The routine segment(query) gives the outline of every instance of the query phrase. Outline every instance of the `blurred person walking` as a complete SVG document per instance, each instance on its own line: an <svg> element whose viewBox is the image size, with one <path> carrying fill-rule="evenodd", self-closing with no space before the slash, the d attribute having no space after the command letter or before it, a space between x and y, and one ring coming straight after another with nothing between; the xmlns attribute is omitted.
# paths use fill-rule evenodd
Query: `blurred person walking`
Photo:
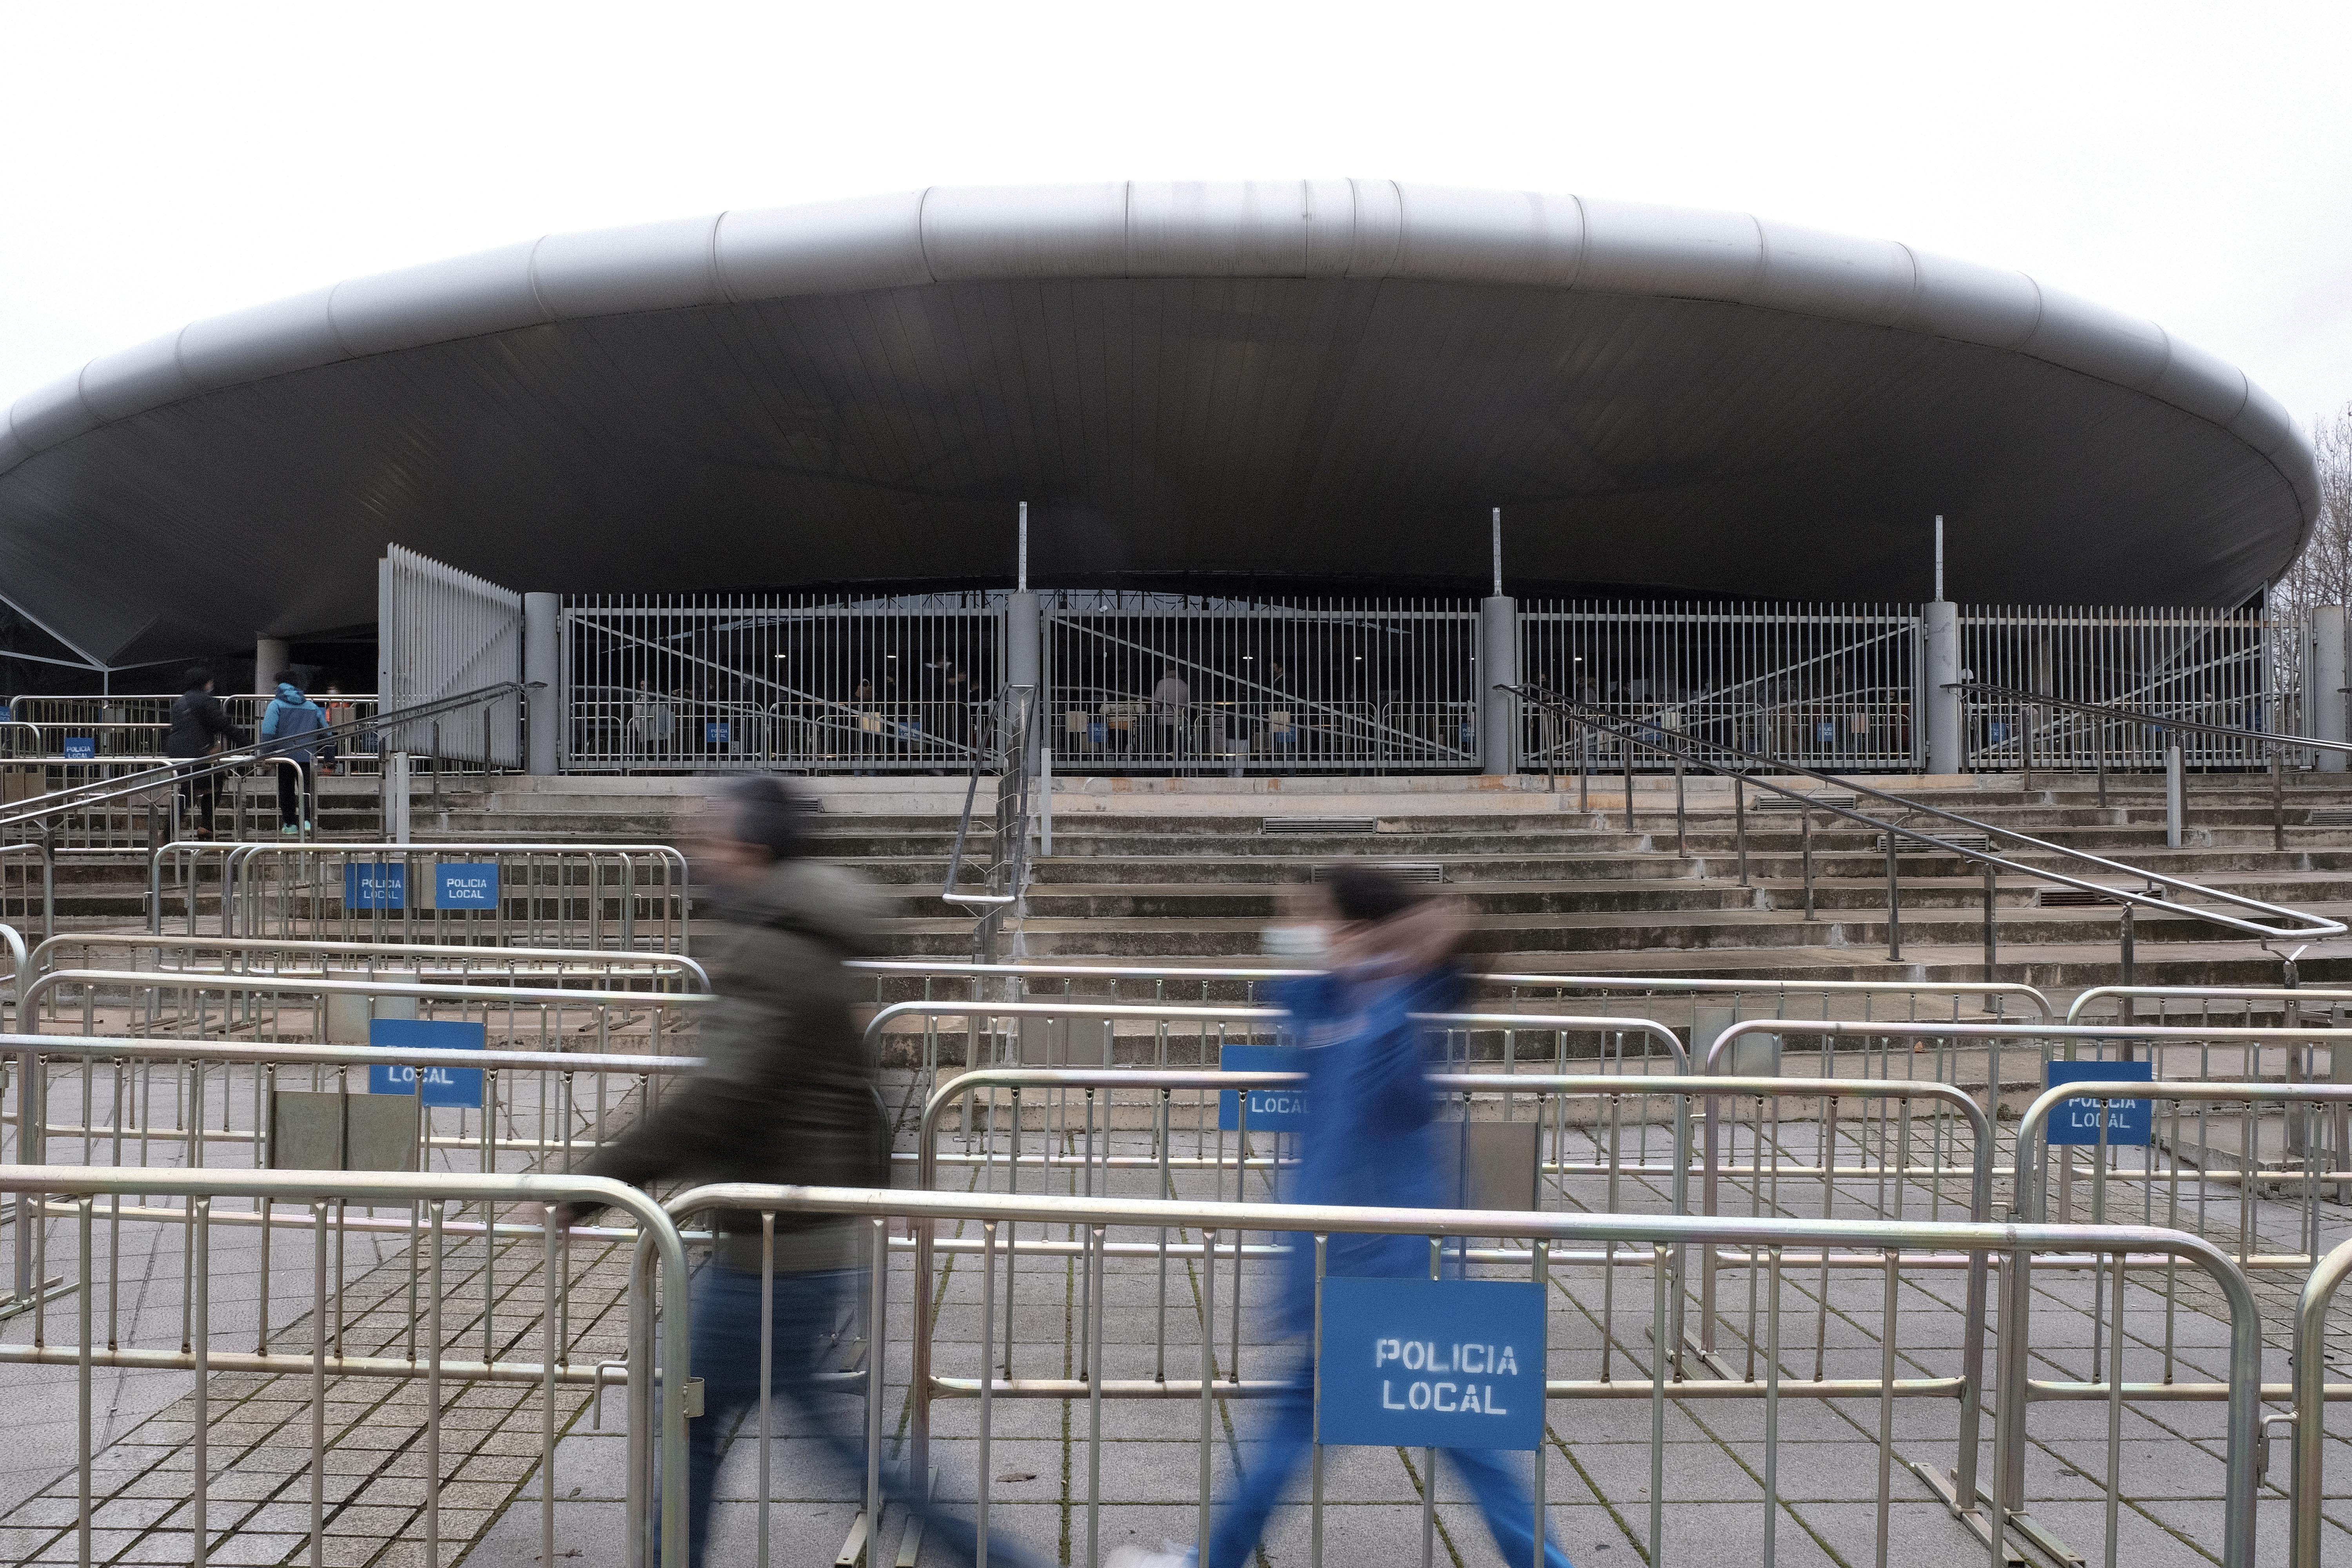
<svg viewBox="0 0 2352 1568"><path fill-rule="evenodd" d="M1342 862L1318 889L1311 926L1326 955L1327 973L1279 986L1274 1003L1290 1012L1315 1124L1299 1137L1299 1159L1281 1194L1285 1203L1386 1207L1440 1207L1455 1200L1434 1127L1438 1098L1430 1085L1424 1031L1412 1021L1413 1013L1459 1012L1468 986L1454 958L1463 932L1453 906L1377 868ZM1314 1252L1294 1237L1274 1302L1275 1331L1297 1344L1279 1393L1259 1403L1267 1409L1258 1455L1233 1495L1218 1508L1206 1551L1168 1543L1159 1552L1130 1544L1111 1552L1107 1568L1245 1568L1271 1514L1310 1455L1314 1441ZM1507 1568L1534 1568L1532 1499L1517 1458L1507 1450L1442 1450L1476 1500ZM1427 1279L1431 1247L1423 1236L1332 1234L1325 1246L1328 1277ZM1542 1557L1546 1568L1570 1568L1548 1530Z"/></svg>
<svg viewBox="0 0 2352 1568"><path fill-rule="evenodd" d="M314 829L317 792L317 743L312 738L326 727L325 712L308 698L295 672L289 670L278 674L275 696L266 710L260 729L261 755L292 759L295 768L276 767L282 835L295 835Z"/></svg>
<svg viewBox="0 0 2352 1568"><path fill-rule="evenodd" d="M657 1108L589 1160L583 1172L637 1185L674 1182L888 1187L891 1127L854 1011L866 991L842 963L877 952L881 899L854 872L809 858L812 805L775 776L738 780L723 791L715 831L694 847L727 928L706 960L719 1005L704 1026L705 1065L664 1092ZM771 1387L845 1475L865 1475L862 1401L855 1392L827 1392L819 1384L835 1328L865 1283L866 1223L850 1216L780 1213L774 1218ZM690 1369L704 1383L704 1413L689 1425L688 1563L704 1564L723 1443L742 1413L759 1401L764 1238L759 1212L719 1211L712 1259L692 1286ZM890 1503L924 1520L924 1543L971 1562L978 1539L972 1524L891 1483ZM1029 1568L1034 1558L992 1539L990 1562ZM594 1210L562 1205L549 1215L560 1226L578 1222Z"/></svg>
<svg viewBox="0 0 2352 1568"><path fill-rule="evenodd" d="M215 695L215 678L208 667L192 667L184 677L182 693L171 703L165 751L174 761L195 762L234 744L238 732ZM208 773L179 782L178 795L184 824L195 838L208 840L214 837L216 810L218 774Z"/></svg>

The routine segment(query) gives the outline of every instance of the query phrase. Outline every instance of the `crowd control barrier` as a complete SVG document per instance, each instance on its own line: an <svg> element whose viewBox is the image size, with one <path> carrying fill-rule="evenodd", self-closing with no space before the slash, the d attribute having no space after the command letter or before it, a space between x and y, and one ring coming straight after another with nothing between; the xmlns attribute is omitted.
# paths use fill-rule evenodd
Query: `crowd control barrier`
<svg viewBox="0 0 2352 1568"><path fill-rule="evenodd" d="M114 1561L122 1520L144 1516L99 1491L133 1478L99 1466L98 1369L187 1373L185 1507L133 1532L147 1561L255 1561L236 1523L253 1508L247 1493L212 1490L250 1447L268 1445L267 1468L300 1478L281 1489L266 1530L303 1541L310 1563L370 1553L390 1533L373 1507L341 1523L345 1497L329 1475L345 1423L399 1421L409 1406L352 1397L352 1383L414 1382L422 1482L415 1525L426 1563L442 1563L444 1494L479 1438L480 1410L452 1412L463 1384L502 1384L533 1389L540 1562L579 1552L583 1542L557 1540L558 1437L585 1390L615 1381L626 1385L628 1516L651 1522L654 1492L682 1495L689 1393L685 1253L677 1232L651 1198L614 1182L572 1176L182 1171L15 1165L0 1167L0 1187L28 1215L37 1268L57 1269L71 1305L34 1300L29 1342L0 1344L0 1363L72 1367L77 1382L75 1515L40 1561ZM233 1373L287 1380L274 1388L302 1413L257 1441L226 1411L215 1426L215 1377ZM342 1237L352 1208L400 1211L412 1240L401 1269L352 1272ZM584 1201L611 1205L635 1229L570 1232L498 1217L520 1204ZM626 1275L617 1335L607 1314L565 1310L583 1252L610 1255L601 1267ZM632 1536L627 1562L684 1568L683 1510L668 1510L657 1542ZM265 1279L257 1304L236 1289L256 1260L308 1240L301 1268L281 1270L277 1295ZM537 1332L494 1332L493 1307L501 1328L528 1313ZM503 1272L506 1285L475 1295L464 1287ZM518 1427L526 1417L508 1398L501 1407Z"/></svg>
<svg viewBox="0 0 2352 1568"><path fill-rule="evenodd" d="M2326 1410L2329 1398L2326 1339L2328 1316L2345 1278L2352 1272L2352 1242L2346 1242L2317 1261L2297 1301L2294 1344L2294 1391L2292 1443L2290 1568L2322 1568L2326 1559L2321 1547L2325 1498Z"/></svg>
<svg viewBox="0 0 2352 1568"><path fill-rule="evenodd" d="M1875 1438L1874 1513L1882 1563L1890 1536L1898 1400L1954 1397L1963 1384L1958 1353L1919 1302L1903 1300L1900 1259L1908 1255L1988 1255L2021 1282L2038 1254L2091 1263L2177 1259L2210 1279L2228 1320L2229 1363L2221 1560L2231 1568L2252 1568L2262 1344L2253 1296L2243 1277L2221 1252L2192 1237L2156 1228L1324 1207L1119 1197L720 1185L698 1188L668 1203L680 1219L714 1209L852 1216L866 1227L873 1322L886 1322L890 1221L964 1243L958 1264L979 1253L978 1281L944 1280L939 1299L909 1286L918 1324L905 1376L914 1396L903 1454L904 1474L974 1476L983 1528L999 1500L992 1451L999 1400L1045 1398L1072 1407L1071 1491L1084 1494L1068 1542L1070 1562L1099 1563L1105 1542L1104 1445L1130 1437L1166 1437L1167 1423L1137 1411L1136 1400L1198 1404L1195 1528L1210 1529L1221 1405L1277 1394L1286 1383L1241 1377L1211 1329L1227 1309L1214 1269L1192 1269L1190 1310L1177 1313L1197 1339L1198 1373L1182 1381L1149 1375L1141 1352L1107 1332L1110 1264L1164 1230L1207 1257L1244 1233L1286 1237L1278 1268L1303 1252L1313 1258L1313 1336L1324 1343L1308 1385L1318 1440L1308 1479L1308 1562L1323 1563L1325 1448L1338 1441L1416 1448L1426 1478L1435 1445L1476 1446L1384 1415L1351 1361L1339 1382L1332 1331L1357 1347L1365 1300L1457 1314L1445 1332L1495 1341L1494 1320L1468 1318L1461 1286L1528 1281L1539 1300L1547 1370L1533 1399L1588 1402L1566 1434L1517 1405L1517 1425L1478 1428L1487 1447L1531 1447L1538 1495L1550 1454L1568 1455L1602 1413L1624 1400L1647 1413L1648 1489L1640 1550L1656 1568L1690 1557L1685 1537L1669 1531L1668 1402L1751 1403L1759 1414L1760 1562L1775 1562L1782 1495L1778 1468L1783 1400L1817 1392L1782 1364L1790 1319L1811 1320L1790 1284L1794 1249L1858 1258L1884 1282L1874 1311L1836 1314L1840 1360L1867 1364L1876 1375L1847 1382L1832 1395L1872 1404L1856 1420ZM1761 1376L1682 1376L1656 1348L1673 1342L1666 1256L1694 1247L1758 1259L1763 1275ZM1996 1406L1992 1497L1973 1511L1999 1562L2010 1531L2032 1526L2002 1479L2027 1440L2038 1398L2103 1399L2118 1411L2126 1368L2119 1348L2085 1383L2039 1392L2024 1380L2032 1344L2031 1303L2006 1310L1997 1326L1999 1366L2016 1392ZM1000 1364L1000 1283L1049 1246L1051 1264L1080 1300L1070 1352L1076 1376L1037 1381ZM1612 1255L1652 1273L1649 1342L1627 1336L1618 1349L1633 1364L1622 1380L1557 1373L1591 1373L1597 1345L1551 1342L1554 1327L1576 1324L1575 1292L1598 1258ZM1437 1297L1364 1291L1349 1281L1344 1328L1336 1320L1341 1291L1324 1266L1331 1239L1361 1233L1426 1237ZM870 1446L862 1545L885 1547L882 1442ZM890 1370L866 1384L868 1436L887 1436ZM1517 1353L1487 1386L1487 1405L1516 1398L1530 1378ZM1423 1485L1422 1562L1435 1562L1434 1487ZM2112 1514L2122 1489L2122 1447L2108 1444L2104 1484ZM1488 1266L1480 1238L1517 1241L1518 1261ZM950 1347L931 1331L947 1313L978 1331ZM1437 1408L1421 1397L1407 1378L1409 1408Z"/></svg>
<svg viewBox="0 0 2352 1568"><path fill-rule="evenodd" d="M595 989L708 992L709 974L698 961L681 954L637 951L206 937L106 932L70 932L43 941L31 954L34 972L72 968L125 969L210 977L240 974L384 979L432 984L583 986Z"/></svg>
<svg viewBox="0 0 2352 1568"><path fill-rule="evenodd" d="M206 890L215 899L217 934L246 937L415 942L688 952L691 902L688 862L670 846L495 843L378 844L278 842L224 844L181 841L161 846L150 856L150 934L162 934L174 909L184 934L198 935Z"/></svg>

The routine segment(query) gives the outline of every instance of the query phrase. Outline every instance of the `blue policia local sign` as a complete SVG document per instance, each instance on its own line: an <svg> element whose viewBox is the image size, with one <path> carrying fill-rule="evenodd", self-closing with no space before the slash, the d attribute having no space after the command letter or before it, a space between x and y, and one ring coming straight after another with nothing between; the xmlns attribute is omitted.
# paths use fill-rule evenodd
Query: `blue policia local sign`
<svg viewBox="0 0 2352 1568"><path fill-rule="evenodd" d="M1327 1278L1323 1283L1322 1328L1318 1352L1321 1380L1317 1440L1328 1445L1427 1447L1527 1450L1539 1446L1543 1426L1546 1367L1544 1287L1533 1282Z"/></svg>
<svg viewBox="0 0 2352 1568"><path fill-rule="evenodd" d="M2063 1100L2052 1114L2046 1138L2050 1145L2095 1145L2099 1141L2103 1102L2106 1122L2106 1141L2110 1146L2148 1146L2152 1129L2152 1101L2142 1100L2102 1101L2093 1097ZM2048 1062L2046 1087L2082 1081L2152 1081L2152 1063L2059 1061Z"/></svg>
<svg viewBox="0 0 2352 1568"><path fill-rule="evenodd" d="M1302 1087L1221 1091L1218 1127L1228 1131L1240 1129L1242 1103L1246 1094L1248 1129L1258 1131L1285 1132L1304 1131L1309 1126L1306 1097ZM1302 1050L1297 1047L1226 1045L1220 1047L1220 1070L1241 1072L1296 1072L1303 1070Z"/></svg>
<svg viewBox="0 0 2352 1568"><path fill-rule="evenodd" d="M383 1048L485 1050L487 1026L481 1023L376 1018L370 1021L370 1046ZM481 1069L425 1067L422 1097L426 1106L481 1108L484 1100L484 1074ZM394 1064L370 1067L369 1092L373 1094L416 1095L419 1068Z"/></svg>
<svg viewBox="0 0 2352 1568"><path fill-rule="evenodd" d="M405 865L401 863L347 863L344 877L344 903L346 910L398 910L406 908Z"/></svg>
<svg viewBox="0 0 2352 1568"><path fill-rule="evenodd" d="M436 908L445 910L495 910L499 907L499 872L496 863L446 863L436 865Z"/></svg>

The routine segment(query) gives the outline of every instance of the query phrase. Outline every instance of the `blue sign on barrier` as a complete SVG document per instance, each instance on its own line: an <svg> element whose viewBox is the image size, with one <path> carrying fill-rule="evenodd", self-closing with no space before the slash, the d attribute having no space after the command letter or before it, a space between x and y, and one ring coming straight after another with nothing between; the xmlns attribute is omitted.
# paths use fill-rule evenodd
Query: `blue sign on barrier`
<svg viewBox="0 0 2352 1568"><path fill-rule="evenodd" d="M95 738L84 737L68 737L63 740L63 756L69 760L95 760Z"/></svg>
<svg viewBox="0 0 2352 1568"><path fill-rule="evenodd" d="M1242 1103L1246 1092L1248 1129L1262 1131L1301 1131L1310 1125L1304 1087L1221 1091L1219 1098L1219 1129L1234 1131L1242 1127ZM1244 1072L1293 1072L1304 1070L1299 1047L1226 1045L1220 1047L1220 1070Z"/></svg>
<svg viewBox="0 0 2352 1568"><path fill-rule="evenodd" d="M389 1065L370 1067L369 1091L373 1094L415 1095L418 1091L417 1079L420 1069L424 1076L422 1097L425 1106L481 1108L484 1099L484 1072L480 1069ZM375 1047L481 1050L486 1048L486 1025L479 1023L378 1018L370 1020L370 1045Z"/></svg>
<svg viewBox="0 0 2352 1568"><path fill-rule="evenodd" d="M1546 1371L1544 1286L1534 1282L1334 1278L1323 1281L1322 1334L1318 1348L1322 1386L1318 1434L1322 1444L1533 1450L1542 1436Z"/></svg>
<svg viewBox="0 0 2352 1568"><path fill-rule="evenodd" d="M705 723L705 743L714 745L730 743L731 735L731 721L711 721Z"/></svg>
<svg viewBox="0 0 2352 1568"><path fill-rule="evenodd" d="M443 910L497 910L499 906L499 870L496 863L446 863L436 866L436 908Z"/></svg>
<svg viewBox="0 0 2352 1568"><path fill-rule="evenodd" d="M2046 1139L2051 1145L2095 1145L2099 1141L2103 1104L2106 1121L2106 1142L2112 1146L2146 1146L2151 1142L2152 1102L2146 1100L2111 1100L2085 1098L2066 1100L2052 1113ZM2047 1064L2046 1087L2079 1081L2153 1081L2152 1063L2136 1063L2053 1060Z"/></svg>
<svg viewBox="0 0 2352 1568"><path fill-rule="evenodd" d="M344 906L349 910L398 910L406 908L405 865L401 863L352 863L345 866Z"/></svg>

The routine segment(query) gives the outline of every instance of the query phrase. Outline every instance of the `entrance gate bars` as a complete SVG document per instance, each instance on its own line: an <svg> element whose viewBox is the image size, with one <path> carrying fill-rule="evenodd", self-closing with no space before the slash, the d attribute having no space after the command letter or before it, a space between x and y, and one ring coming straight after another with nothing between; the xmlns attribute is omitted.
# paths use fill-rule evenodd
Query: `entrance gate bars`
<svg viewBox="0 0 2352 1568"><path fill-rule="evenodd" d="M1428 597L1244 598L1116 590L964 591L887 597L774 593L573 596L562 602L562 767L575 773L776 770L857 774L961 773L984 741L978 710L1007 681L1039 684L1044 758L1058 773L1276 774L1497 772L1480 727L1486 671L1621 714L1629 723L1691 733L1834 772L1913 772L1926 766L1924 623L1917 605L1507 600L1517 646L1497 658L1478 601ZM2302 700L2308 628L2263 609L1991 607L1968 607L1958 615L1962 679L2272 732L2309 733L2321 718ZM1972 770L2016 768L2030 730L2033 763L2048 768L2160 767L2166 743L2186 743L2192 767L2264 768L2260 743L2089 721L2060 710L1972 700L1965 710L1965 753ZM1599 752L1611 745L1531 707L1512 739L1510 766L1529 773L1622 765Z"/></svg>

